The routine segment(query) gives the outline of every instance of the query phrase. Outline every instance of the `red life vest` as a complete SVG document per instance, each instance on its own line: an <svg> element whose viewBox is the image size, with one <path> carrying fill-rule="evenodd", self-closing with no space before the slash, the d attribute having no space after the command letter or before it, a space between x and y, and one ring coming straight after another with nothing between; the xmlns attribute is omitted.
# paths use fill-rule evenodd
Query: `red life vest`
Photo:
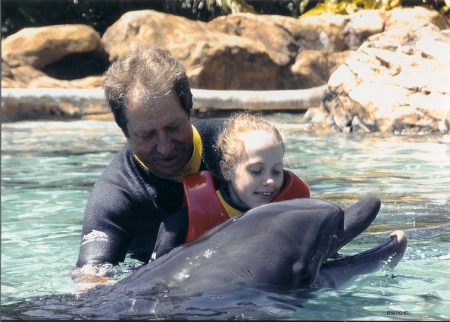
<svg viewBox="0 0 450 322"><path fill-rule="evenodd" d="M230 218L222 203L216 193L216 185L214 180L223 182L224 181L214 176L208 171L204 171L194 174L188 175L183 178L183 183L185 195L185 204L188 208L189 224L188 231L185 242L192 241L208 230L216 226ZM298 198L310 198L310 192L309 186L292 172L284 169L283 173L284 179L284 183L283 187L272 202L287 200Z"/></svg>

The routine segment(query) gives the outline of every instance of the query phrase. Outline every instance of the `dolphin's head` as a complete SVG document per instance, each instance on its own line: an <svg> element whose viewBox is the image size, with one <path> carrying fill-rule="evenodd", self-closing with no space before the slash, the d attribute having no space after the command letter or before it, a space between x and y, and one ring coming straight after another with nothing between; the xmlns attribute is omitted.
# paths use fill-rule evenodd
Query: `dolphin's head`
<svg viewBox="0 0 450 322"><path fill-rule="evenodd" d="M340 207L322 200L306 198L278 202L269 204L252 209L240 217L232 219L217 227L186 246L188 252L192 253L201 254L208 250L215 249L209 260L209 265L203 260L202 265L203 273L210 271L207 266L214 266L215 274L221 277L226 276L226 279L252 286L265 287L308 287L315 279L323 262L337 251L336 242L338 231L343 228L344 212ZM204 281L208 274L203 274Z"/></svg>

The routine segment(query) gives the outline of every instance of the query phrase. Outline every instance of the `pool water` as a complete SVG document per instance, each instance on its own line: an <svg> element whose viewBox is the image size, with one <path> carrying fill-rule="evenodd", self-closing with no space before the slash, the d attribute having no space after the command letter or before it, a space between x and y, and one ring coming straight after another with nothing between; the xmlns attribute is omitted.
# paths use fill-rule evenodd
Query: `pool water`
<svg viewBox="0 0 450 322"><path fill-rule="evenodd" d="M394 270L385 269L373 274L360 277L339 290L322 289L306 292L300 291L272 292L246 288L233 289L226 292L209 292L193 297L170 297L148 304L155 307L146 318L231 319L374 320L450 320L450 143L441 143L438 136L404 136L342 133L326 135L305 133L299 115L275 114L267 117L282 129L286 138L286 165L310 185L312 197L324 199L346 207L368 193L378 194L382 201L380 213L369 229L346 246L341 252L349 255L369 249L382 242L394 230L404 230L408 238L408 247L403 259ZM75 286L68 274L76 262L80 240L83 212L93 184L116 153L125 142L123 135L113 121L82 120L69 122L23 122L2 124L1 171L1 305L12 304L32 297L75 292ZM129 265L123 264L118 279L129 274Z"/></svg>

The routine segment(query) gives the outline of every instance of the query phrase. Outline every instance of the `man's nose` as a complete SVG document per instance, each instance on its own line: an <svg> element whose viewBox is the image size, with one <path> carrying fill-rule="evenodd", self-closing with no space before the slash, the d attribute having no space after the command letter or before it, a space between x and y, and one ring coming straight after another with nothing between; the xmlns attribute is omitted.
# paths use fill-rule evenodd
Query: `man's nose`
<svg viewBox="0 0 450 322"><path fill-rule="evenodd" d="M158 134L157 151L160 155L165 156L169 156L173 153L174 146L173 142L168 134L164 131L163 131L159 133Z"/></svg>

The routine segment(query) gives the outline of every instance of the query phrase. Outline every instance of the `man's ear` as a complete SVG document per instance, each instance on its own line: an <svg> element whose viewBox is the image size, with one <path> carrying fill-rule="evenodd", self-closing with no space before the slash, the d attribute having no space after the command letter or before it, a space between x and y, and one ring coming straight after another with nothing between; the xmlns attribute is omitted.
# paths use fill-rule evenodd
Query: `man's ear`
<svg viewBox="0 0 450 322"><path fill-rule="evenodd" d="M223 176L226 181L230 181L232 177L232 173L231 169L227 163L225 161L221 160L220 162L220 166L221 170Z"/></svg>

